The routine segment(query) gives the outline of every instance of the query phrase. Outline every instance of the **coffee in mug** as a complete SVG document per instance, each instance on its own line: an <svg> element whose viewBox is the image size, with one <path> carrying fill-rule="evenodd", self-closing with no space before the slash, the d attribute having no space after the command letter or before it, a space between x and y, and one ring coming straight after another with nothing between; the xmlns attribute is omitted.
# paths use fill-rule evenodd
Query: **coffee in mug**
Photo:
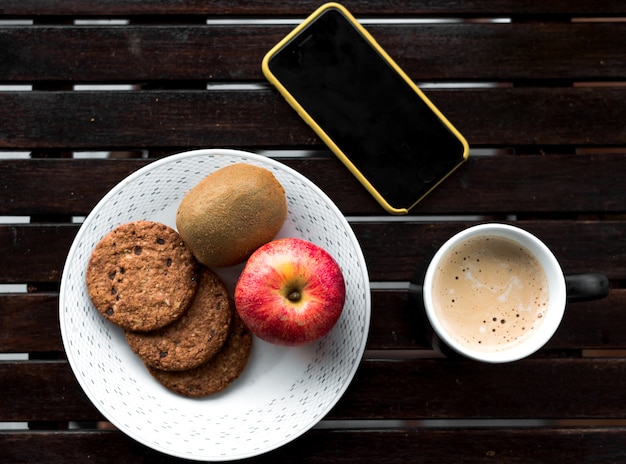
<svg viewBox="0 0 626 464"><path fill-rule="evenodd" d="M515 361L530 355L545 345L559 327L570 294L577 300L603 298L608 292L608 278L600 274L584 274L568 277L567 281L556 258L547 246L534 235L518 227L494 223L474 226L460 232L444 243L434 256L427 269L422 290L422 298L427 318L435 336L433 345L475 360L495 363Z"/></svg>
<svg viewBox="0 0 626 464"><path fill-rule="evenodd" d="M517 242L504 237L484 235L467 239L449 250L439 262L433 281L433 306L440 322L459 344L481 351L495 351L505 349L523 341L541 324L549 301L548 283L546 274L539 262L529 250Z"/></svg>

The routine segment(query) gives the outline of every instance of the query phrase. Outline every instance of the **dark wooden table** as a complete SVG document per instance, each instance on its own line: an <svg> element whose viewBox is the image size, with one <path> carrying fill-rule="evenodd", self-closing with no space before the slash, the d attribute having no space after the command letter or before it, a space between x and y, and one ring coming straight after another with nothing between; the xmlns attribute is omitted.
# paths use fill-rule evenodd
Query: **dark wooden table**
<svg viewBox="0 0 626 464"><path fill-rule="evenodd" d="M58 290L64 260L82 219L109 189L130 173L160 157L198 147L235 147L278 158L320 185L348 218L363 248L372 281L372 323L365 356L348 391L320 425L288 445L249 462L434 462L626 462L626 31L626 2L613 1L413 1L344 2L388 51L429 96L469 140L472 150L469 161L405 218L387 216L261 76L260 61L265 52L319 4L305 1L65 0L19 0L0 3L0 354L0 462L101 463L180 462L137 443L108 425L80 388L64 356L58 321ZM407 286L444 239L469 225L486 221L510 222L534 232L554 250L566 273L601 272L610 278L611 292L605 300L571 305L558 332L544 349L525 361L495 366L442 358L428 347L419 313L408 297Z"/></svg>

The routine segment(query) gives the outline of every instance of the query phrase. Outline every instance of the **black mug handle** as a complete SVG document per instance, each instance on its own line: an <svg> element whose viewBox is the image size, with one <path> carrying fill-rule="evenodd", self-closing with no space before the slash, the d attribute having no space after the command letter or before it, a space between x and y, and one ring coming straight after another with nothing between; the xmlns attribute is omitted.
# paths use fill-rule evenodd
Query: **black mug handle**
<svg viewBox="0 0 626 464"><path fill-rule="evenodd" d="M608 279L605 275L596 273L587 273L585 274L574 274L565 276L567 299L568 302L574 302L587 301L605 298L609 292L609 283Z"/></svg>

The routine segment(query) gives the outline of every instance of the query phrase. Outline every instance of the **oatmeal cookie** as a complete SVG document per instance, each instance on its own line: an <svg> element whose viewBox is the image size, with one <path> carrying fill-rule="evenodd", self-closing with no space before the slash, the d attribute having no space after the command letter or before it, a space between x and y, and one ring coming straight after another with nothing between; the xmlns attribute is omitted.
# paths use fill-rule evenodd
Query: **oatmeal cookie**
<svg viewBox="0 0 626 464"><path fill-rule="evenodd" d="M181 317L192 301L197 287L197 262L176 231L166 225L149 221L136 221L121 225L110 232L97 244L90 258L86 273L86 282L89 295L94 305L101 314L113 323L131 331L150 331L166 326Z"/></svg>
<svg viewBox="0 0 626 464"><path fill-rule="evenodd" d="M151 374L165 387L184 396L196 398L218 393L230 385L243 371L248 361L252 346L252 336L250 332L233 309L233 319L229 336L222 350L212 359L196 368L184 371L164 371L148 367ZM233 308L235 304L231 302Z"/></svg>
<svg viewBox="0 0 626 464"><path fill-rule="evenodd" d="M223 346L228 336L232 317L232 313L226 288L220 278L212 271L204 266L200 268L198 280L198 286L194 300L184 314L170 325L155 331L145 332L126 332L126 338L132 350L148 365L154 368L169 371L177 371L191 369L200 365L212 358Z"/></svg>

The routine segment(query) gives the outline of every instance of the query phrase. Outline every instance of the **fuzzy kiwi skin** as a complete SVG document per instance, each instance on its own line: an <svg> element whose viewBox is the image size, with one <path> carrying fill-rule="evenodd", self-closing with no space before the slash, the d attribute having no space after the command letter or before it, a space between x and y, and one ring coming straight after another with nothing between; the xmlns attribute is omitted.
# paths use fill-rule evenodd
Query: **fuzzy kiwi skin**
<svg viewBox="0 0 626 464"><path fill-rule="evenodd" d="M223 267L232 266L244 262L255 250L275 237L283 226L287 215L287 205L285 191L283 187L269 170L244 163L237 163L220 169L207 176L188 192L177 209L176 222L178 232L199 262L210 267Z"/></svg>

